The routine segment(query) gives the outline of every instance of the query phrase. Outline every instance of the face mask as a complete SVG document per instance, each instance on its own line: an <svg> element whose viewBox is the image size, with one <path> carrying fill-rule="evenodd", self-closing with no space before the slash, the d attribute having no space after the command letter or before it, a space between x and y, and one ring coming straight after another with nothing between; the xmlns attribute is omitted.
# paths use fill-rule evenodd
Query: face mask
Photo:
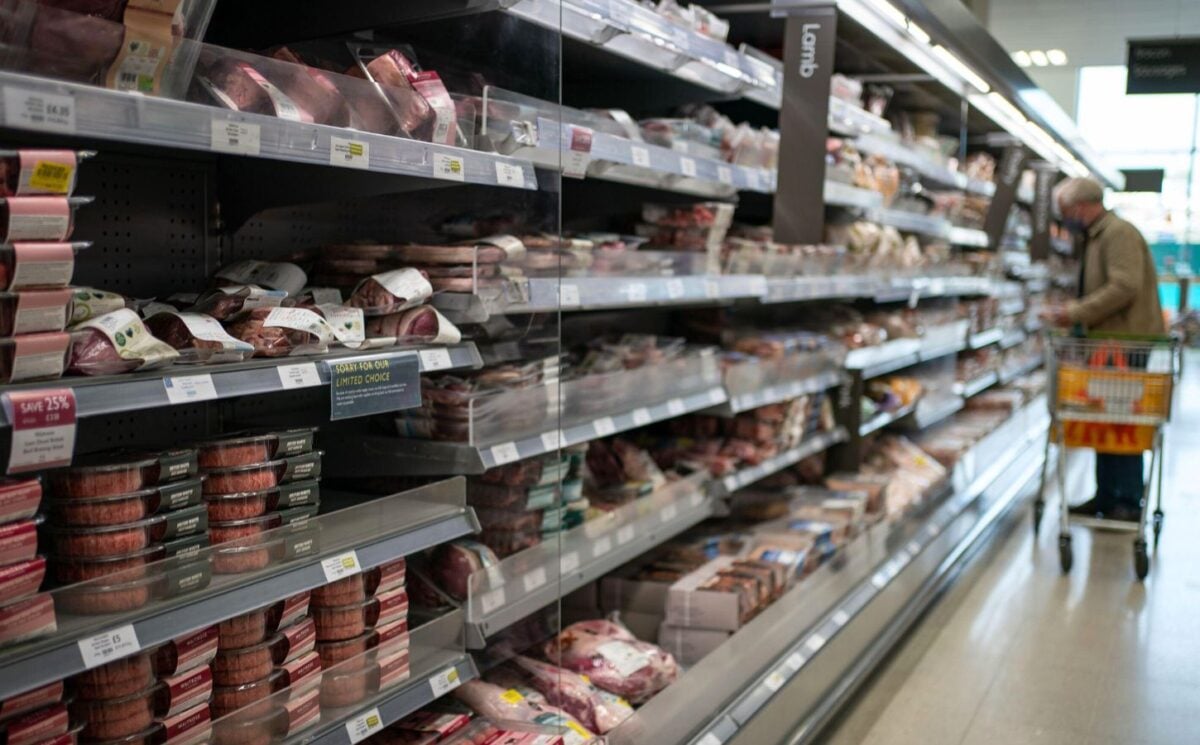
<svg viewBox="0 0 1200 745"><path fill-rule="evenodd" d="M1087 227L1079 218L1064 218L1062 222L1067 229L1075 233L1083 233L1086 231Z"/></svg>

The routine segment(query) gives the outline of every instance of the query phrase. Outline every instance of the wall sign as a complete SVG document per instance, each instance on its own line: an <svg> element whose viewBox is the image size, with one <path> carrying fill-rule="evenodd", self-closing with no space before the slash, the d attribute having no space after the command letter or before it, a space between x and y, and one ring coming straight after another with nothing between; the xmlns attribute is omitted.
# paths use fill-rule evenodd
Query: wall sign
<svg viewBox="0 0 1200 745"><path fill-rule="evenodd" d="M1129 40L1127 60L1128 73L1126 94L1182 93L1200 93L1200 37L1163 39Z"/></svg>

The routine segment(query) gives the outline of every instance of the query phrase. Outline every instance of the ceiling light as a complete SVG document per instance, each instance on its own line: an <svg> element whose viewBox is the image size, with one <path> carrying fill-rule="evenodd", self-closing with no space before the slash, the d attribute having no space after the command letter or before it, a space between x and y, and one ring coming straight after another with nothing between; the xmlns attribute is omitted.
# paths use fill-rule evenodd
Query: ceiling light
<svg viewBox="0 0 1200 745"><path fill-rule="evenodd" d="M910 34L918 41L925 44L930 43L931 37L919 26L911 20L908 20L907 27Z"/></svg>
<svg viewBox="0 0 1200 745"><path fill-rule="evenodd" d="M932 50L933 54L959 74L964 80L982 93L987 93L991 90L987 82L970 67L947 49L940 45L935 45Z"/></svg>
<svg viewBox="0 0 1200 745"><path fill-rule="evenodd" d="M907 17L888 0L870 0L871 4L884 15L890 18L893 22L903 29L907 24Z"/></svg>
<svg viewBox="0 0 1200 745"><path fill-rule="evenodd" d="M1029 52L1029 54L1031 60L1035 66L1042 67L1047 66L1049 63L1047 56L1042 50L1033 50Z"/></svg>
<svg viewBox="0 0 1200 745"><path fill-rule="evenodd" d="M1029 53L1024 50L1018 50L1012 54L1012 58L1018 66L1024 68L1029 67L1032 63Z"/></svg>
<svg viewBox="0 0 1200 745"><path fill-rule="evenodd" d="M1058 66L1063 66L1067 64L1068 60L1067 54L1062 49L1050 49L1045 53L1051 65Z"/></svg>

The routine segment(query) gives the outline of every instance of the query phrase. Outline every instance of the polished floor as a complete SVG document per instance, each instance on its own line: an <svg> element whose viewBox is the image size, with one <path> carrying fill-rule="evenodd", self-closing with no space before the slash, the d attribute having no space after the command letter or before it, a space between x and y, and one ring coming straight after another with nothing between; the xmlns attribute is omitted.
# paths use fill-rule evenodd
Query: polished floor
<svg viewBox="0 0 1200 745"><path fill-rule="evenodd" d="M1035 541L1025 509L1006 534L971 564L855 698L821 740L832 745L976 745L1009 744L1156 745L1200 743L1200 356L1190 355L1169 433L1163 503L1167 515L1161 543L1146 583L1138 583L1133 572L1131 539L1127 534L1097 533L1074 527L1075 567L1068 577L1060 572L1054 515L1047 514L1040 538ZM1068 489L1074 501L1092 491L1091 454L1079 453L1070 461Z"/></svg>

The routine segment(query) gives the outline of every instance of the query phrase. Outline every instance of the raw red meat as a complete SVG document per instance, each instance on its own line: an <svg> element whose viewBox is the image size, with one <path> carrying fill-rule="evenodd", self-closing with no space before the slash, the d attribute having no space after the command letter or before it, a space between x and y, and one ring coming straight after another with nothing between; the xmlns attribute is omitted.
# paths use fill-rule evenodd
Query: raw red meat
<svg viewBox="0 0 1200 745"><path fill-rule="evenodd" d="M231 335L253 345L256 356L271 357L286 356L298 347L320 347L328 344L333 338L332 331L321 317L310 311L294 308L256 308L237 318L228 328ZM311 332L289 326L277 325L283 313L296 317L312 328Z"/></svg>
<svg viewBox="0 0 1200 745"><path fill-rule="evenodd" d="M367 315L382 315L406 310L420 304L432 296L432 288L425 273L416 269L399 269L378 274L363 280L355 289L348 301L347 305L363 309Z"/></svg>
<svg viewBox="0 0 1200 745"><path fill-rule="evenodd" d="M572 624L545 645L544 652L547 658L574 672L587 675L594 685L625 698L636 704L643 703L675 680L679 672L677 664L671 655L655 645L639 641L624 627L610 621L592 620Z"/></svg>
<svg viewBox="0 0 1200 745"><path fill-rule="evenodd" d="M432 307L424 305L398 313L392 313L367 319L365 327L367 338L395 338L399 341L434 342L453 344L461 341L461 331Z"/></svg>
<svg viewBox="0 0 1200 745"><path fill-rule="evenodd" d="M562 668L524 656L517 656L513 662L527 672L532 683L546 698L549 703L562 709L576 718L591 731L604 734L615 728L633 713L632 707L600 692L581 676Z"/></svg>
<svg viewBox="0 0 1200 745"><path fill-rule="evenodd" d="M595 736L569 714L549 705L539 704L520 696L514 696L501 687L479 680L465 682L453 694L481 717L494 721L515 721L556 726L566 726L578 733L586 733L587 743L596 742Z"/></svg>
<svg viewBox="0 0 1200 745"><path fill-rule="evenodd" d="M49 76L93 83L103 82L108 69L121 49L125 28L120 24L126 0L40 0L29 41L33 71Z"/></svg>
<svg viewBox="0 0 1200 745"><path fill-rule="evenodd" d="M279 81L279 87L300 106L311 114L315 122L334 126L345 127L350 125L350 109L334 82L325 74L319 70L308 66L294 53L286 47L280 47L271 55L276 59L291 63L298 67L271 67Z"/></svg>
<svg viewBox="0 0 1200 745"><path fill-rule="evenodd" d="M410 81L417 73L411 62L396 50L389 50L367 64L366 69L371 78L380 85L397 116L403 131L411 137L428 141L432 138L433 121L435 117L432 107L413 87ZM348 72L353 75L359 72L357 67Z"/></svg>
<svg viewBox="0 0 1200 745"><path fill-rule="evenodd" d="M468 596L470 575L479 570L498 564L499 560L490 548L474 541L461 539L439 546L433 555L433 566L436 579L447 593L458 600L465 600Z"/></svg>

